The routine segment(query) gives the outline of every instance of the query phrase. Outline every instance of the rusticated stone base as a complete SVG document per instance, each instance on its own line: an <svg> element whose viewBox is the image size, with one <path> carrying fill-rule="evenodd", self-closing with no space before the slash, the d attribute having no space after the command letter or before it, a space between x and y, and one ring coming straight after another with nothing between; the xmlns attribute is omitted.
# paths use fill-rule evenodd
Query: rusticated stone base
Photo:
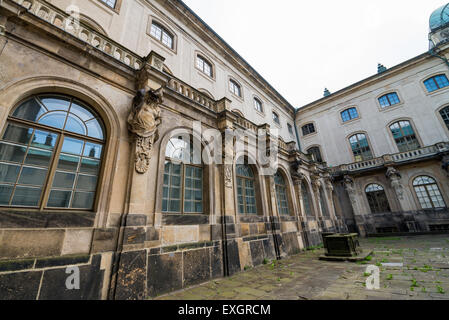
<svg viewBox="0 0 449 320"><path fill-rule="evenodd" d="M0 262L0 300L97 300L102 298L102 289L104 281L105 271L101 267L102 255L72 256L52 258L44 258L23 260L3 261ZM66 285L66 280L74 273L67 270L68 267L79 267L79 289L68 289Z"/></svg>

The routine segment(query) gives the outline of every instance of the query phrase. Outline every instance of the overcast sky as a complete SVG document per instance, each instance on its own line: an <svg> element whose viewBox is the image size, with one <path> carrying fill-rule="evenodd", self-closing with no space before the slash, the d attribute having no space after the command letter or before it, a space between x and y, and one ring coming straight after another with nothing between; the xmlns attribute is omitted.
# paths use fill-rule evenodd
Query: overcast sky
<svg viewBox="0 0 449 320"><path fill-rule="evenodd" d="M429 17L434 10L448 2L441 0L378 0L374 1L358 0L317 0L184 0L184 2L208 24L249 63L280 93L295 107L300 107L321 98L325 87L334 92L372 75L377 72L377 63L382 63L387 67L391 67L427 51L428 45Z"/></svg>

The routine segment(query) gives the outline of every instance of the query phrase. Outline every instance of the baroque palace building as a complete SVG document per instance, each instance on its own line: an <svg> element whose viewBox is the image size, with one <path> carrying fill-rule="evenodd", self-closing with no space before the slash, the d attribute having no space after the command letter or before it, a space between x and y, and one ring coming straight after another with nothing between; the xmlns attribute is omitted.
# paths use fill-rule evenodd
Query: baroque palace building
<svg viewBox="0 0 449 320"><path fill-rule="evenodd" d="M312 154L314 159L329 168L334 183L334 200L337 216L341 217L349 230L364 235L395 232L411 233L449 230L449 213L447 207L449 203L449 68L448 23L449 3L433 12L430 18L429 51L389 69L379 64L377 74L332 94L325 92L325 97L299 109L296 118L303 150Z"/></svg>
<svg viewBox="0 0 449 320"><path fill-rule="evenodd" d="M445 40L449 35L442 17L446 7L438 9L431 18L431 51L387 70L381 67L378 74L297 110L185 4L178 0L0 0L0 299L144 299L235 273L322 243L321 232L357 232L364 236L376 233L438 231L447 228L449 128L449 53ZM80 286L72 288L79 274Z"/></svg>

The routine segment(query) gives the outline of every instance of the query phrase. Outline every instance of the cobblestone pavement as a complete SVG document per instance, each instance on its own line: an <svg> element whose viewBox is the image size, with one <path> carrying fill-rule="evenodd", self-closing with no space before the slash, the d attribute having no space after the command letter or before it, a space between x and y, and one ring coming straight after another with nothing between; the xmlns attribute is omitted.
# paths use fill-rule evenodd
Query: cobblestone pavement
<svg viewBox="0 0 449 320"><path fill-rule="evenodd" d="M156 300L314 300L324 299L329 300L375 300L444 299L449 300L449 235L426 236L360 239L363 248L374 250L373 256L368 257L366 261L356 263L344 262L329 262L317 260L319 256L324 253L322 249L311 250L280 261L271 262L235 275L231 277L217 280L181 291L158 297ZM367 265L377 265L380 269L380 290L370 290L366 289L367 271Z"/></svg>

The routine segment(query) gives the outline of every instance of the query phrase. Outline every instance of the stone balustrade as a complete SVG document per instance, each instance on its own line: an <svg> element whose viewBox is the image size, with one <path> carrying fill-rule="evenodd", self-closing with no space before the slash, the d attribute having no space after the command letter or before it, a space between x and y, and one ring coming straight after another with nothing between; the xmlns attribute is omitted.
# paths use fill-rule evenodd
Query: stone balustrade
<svg viewBox="0 0 449 320"><path fill-rule="evenodd" d="M438 147L436 145L423 148L410 151L403 152L396 154L392 155L393 161L396 162L408 161L412 159L425 157L426 156L438 153L439 151Z"/></svg>
<svg viewBox="0 0 449 320"><path fill-rule="evenodd" d="M248 130L250 130L255 133L257 133L258 127L258 126L247 120L243 118L239 117L238 117L236 121L237 124L242 127Z"/></svg>
<svg viewBox="0 0 449 320"><path fill-rule="evenodd" d="M422 148L418 149L389 155L385 155L381 157L354 163L349 164L345 164L335 167L329 168L332 174L337 174L340 172L351 172L381 167L387 164L398 164L410 161L417 160L439 154L440 153L449 151L449 142L443 142L435 145L429 146Z"/></svg>
<svg viewBox="0 0 449 320"><path fill-rule="evenodd" d="M113 57L128 66L139 71L142 67L144 63L140 57L124 47L110 39L106 36L86 25L82 22L75 19L76 13L72 16L43 0L12 0L28 10L32 14L59 28L99 50Z"/></svg>
<svg viewBox="0 0 449 320"><path fill-rule="evenodd" d="M217 102L210 98L205 94L195 89L189 85L182 81L178 79L172 77L168 83L168 87L174 91L199 104L211 110L212 111L217 112Z"/></svg>

